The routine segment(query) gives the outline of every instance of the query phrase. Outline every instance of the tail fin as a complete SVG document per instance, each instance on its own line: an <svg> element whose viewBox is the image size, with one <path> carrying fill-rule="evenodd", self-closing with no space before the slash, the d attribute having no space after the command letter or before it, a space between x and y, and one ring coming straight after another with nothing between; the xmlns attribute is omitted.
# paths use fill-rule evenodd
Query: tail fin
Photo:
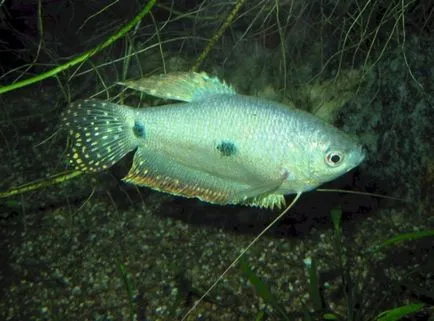
<svg viewBox="0 0 434 321"><path fill-rule="evenodd" d="M68 157L69 162L75 170L86 172L97 172L109 168L117 162L129 152L135 149L138 145L139 137L144 135L144 127L142 122L136 120L135 111L129 107L115 104L107 101L91 100L85 100L72 103L62 114L61 119L61 124L67 131L71 141L71 147Z"/></svg>

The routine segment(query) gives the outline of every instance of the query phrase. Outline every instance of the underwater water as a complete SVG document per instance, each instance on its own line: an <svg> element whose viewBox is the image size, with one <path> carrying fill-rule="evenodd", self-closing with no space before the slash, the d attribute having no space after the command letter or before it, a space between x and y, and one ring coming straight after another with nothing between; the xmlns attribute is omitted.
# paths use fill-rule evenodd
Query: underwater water
<svg viewBox="0 0 434 321"><path fill-rule="evenodd" d="M337 4L312 1L263 1L229 2L159 1L125 36L75 64L70 61L114 36L144 8L136 2L60 2L52 1L0 2L0 260L0 320L182 320L297 320L321 320L327 316L340 320L378 320L379 313L401 307L409 309L405 320L433 320L433 252L434 134L432 18L424 2L394 1L388 4L373 0L361 7L353 0ZM281 212L238 205L213 205L193 198L188 199L121 182L131 167L132 152L109 170L91 174L70 175L66 159L68 136L59 126L61 114L72 101L95 98L141 108L166 104L168 101L121 88L115 83L168 72L190 71L193 66L225 81L242 94L269 99L313 113L355 138L366 147L366 158L357 168L320 187L390 195L398 200L344 193L311 191L304 193L292 209L250 249L243 258L186 317L187 313L241 251ZM69 63L54 75L18 88L8 87ZM286 195L287 205L295 195Z"/></svg>

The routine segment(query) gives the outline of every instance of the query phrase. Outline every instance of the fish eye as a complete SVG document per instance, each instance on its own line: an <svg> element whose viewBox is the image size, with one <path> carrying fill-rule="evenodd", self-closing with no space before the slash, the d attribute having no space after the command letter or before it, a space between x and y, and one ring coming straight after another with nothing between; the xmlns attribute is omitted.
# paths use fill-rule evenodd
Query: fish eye
<svg viewBox="0 0 434 321"><path fill-rule="evenodd" d="M341 152L337 151L331 151L326 154L325 160L328 166L334 167L338 166L342 163L343 159L343 155Z"/></svg>

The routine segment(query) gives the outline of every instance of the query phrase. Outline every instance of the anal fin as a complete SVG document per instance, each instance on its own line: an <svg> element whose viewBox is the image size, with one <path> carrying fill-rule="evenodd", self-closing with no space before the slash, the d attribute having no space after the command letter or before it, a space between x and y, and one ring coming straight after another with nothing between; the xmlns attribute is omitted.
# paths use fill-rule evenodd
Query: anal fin
<svg viewBox="0 0 434 321"><path fill-rule="evenodd" d="M161 154L157 154L153 151L139 147L135 154L132 167L127 175L122 179L126 182L142 186L147 186L156 190L173 194L189 198L195 197L207 202L224 205L227 204L242 204L267 208L280 207L284 204L284 196L274 193L282 182L282 180L264 183L257 182L257 184L250 185L244 182L235 181L219 175L195 168L190 167L186 164L181 163L170 157Z"/></svg>
<svg viewBox="0 0 434 321"><path fill-rule="evenodd" d="M231 203L231 196L233 193L230 186L226 186L223 179L213 177L204 172L198 171L182 164L178 163L174 160L161 155L155 155L151 152L147 152L139 148L135 154L132 167L126 177L122 181L142 186L147 186L156 190L189 198L196 197L207 202L219 204L226 204Z"/></svg>

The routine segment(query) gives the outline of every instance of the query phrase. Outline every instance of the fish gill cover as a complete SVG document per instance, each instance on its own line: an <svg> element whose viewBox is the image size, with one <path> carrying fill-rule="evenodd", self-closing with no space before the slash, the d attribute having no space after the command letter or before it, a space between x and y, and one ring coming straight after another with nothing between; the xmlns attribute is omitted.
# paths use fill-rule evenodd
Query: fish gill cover
<svg viewBox="0 0 434 321"><path fill-rule="evenodd" d="M366 159L354 170L323 187L379 193L400 198L406 202L387 201L359 195L311 192L303 195L296 206L247 253L240 269L234 268L187 319L225 320L242 319L299 320L333 318L340 320L374 320L384 311L414 311L407 318L425 320L432 316L432 280L429 267L433 264L432 248L434 167L433 158L433 73L432 6L423 1L265 1L97 1L0 1L0 241L2 250L0 254L0 320L62 319L123 320L180 320L234 258L278 213L274 211L238 206L219 206L172 196L121 182L134 162L134 147L123 159L113 158L108 160L113 167L100 173L79 175L67 166L68 134L57 125L68 105L88 99L129 107L134 112L193 98L188 90L180 97L136 92L118 84L168 73L201 71L228 84L224 92L254 96L310 112L357 139L366 149ZM242 150L236 141L224 138L215 141L215 155L225 162L236 158ZM132 119L130 137L147 140L152 133L146 122ZM94 128L82 128L76 140L99 132ZM375 251L369 249L389 239L402 240ZM172 123L160 121L158 130L164 133L173 129ZM342 219L339 224L329 215L338 209Z"/></svg>

